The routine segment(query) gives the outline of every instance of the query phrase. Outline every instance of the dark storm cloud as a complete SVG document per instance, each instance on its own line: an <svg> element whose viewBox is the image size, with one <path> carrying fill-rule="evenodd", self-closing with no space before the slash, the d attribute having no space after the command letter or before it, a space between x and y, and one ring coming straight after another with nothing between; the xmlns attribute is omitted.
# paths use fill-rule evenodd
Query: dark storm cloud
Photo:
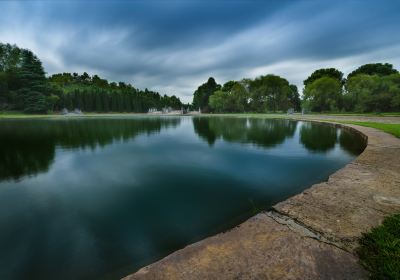
<svg viewBox="0 0 400 280"><path fill-rule="evenodd" d="M363 63L383 60L399 66L400 58L400 39L397 33L400 26L400 18L397 14L400 7L400 1L322 1L130 1L0 2L0 40L29 48L38 54L50 74L63 71L96 73L116 81L133 82L136 86L156 89L163 93L176 94L188 101L195 88L210 76L215 76L219 82L270 73L276 73L288 78L290 82L298 84L314 69L320 67L339 67L346 72Z"/></svg>

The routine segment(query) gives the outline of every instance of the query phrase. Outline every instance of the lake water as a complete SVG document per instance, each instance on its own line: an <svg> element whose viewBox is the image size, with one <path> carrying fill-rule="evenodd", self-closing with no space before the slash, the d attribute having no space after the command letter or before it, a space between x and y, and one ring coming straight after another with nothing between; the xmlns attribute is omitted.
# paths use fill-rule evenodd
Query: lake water
<svg viewBox="0 0 400 280"><path fill-rule="evenodd" d="M258 212L303 190L312 184L326 180L329 175L351 161L363 150L365 143L359 134L331 126L286 120L203 117L133 117L129 118L81 118L22 120L0 120L0 279L118 279L189 244L232 227Z"/></svg>

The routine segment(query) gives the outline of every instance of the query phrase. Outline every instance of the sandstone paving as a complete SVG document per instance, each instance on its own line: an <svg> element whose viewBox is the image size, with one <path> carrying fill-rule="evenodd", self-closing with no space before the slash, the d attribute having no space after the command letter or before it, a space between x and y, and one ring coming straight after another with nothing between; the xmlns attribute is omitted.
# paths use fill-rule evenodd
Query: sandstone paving
<svg viewBox="0 0 400 280"><path fill-rule="evenodd" d="M286 225L281 225L264 213L260 213L232 230L203 240L174 253L160 261L141 269L136 273L123 279L125 280L142 279L192 279L196 280L215 279L341 279L366 279L366 273L358 264L355 256L338 248L311 238L302 236L291 230Z"/></svg>
<svg viewBox="0 0 400 280"><path fill-rule="evenodd" d="M329 177L328 181L315 185L299 194L292 197L274 206L275 210L281 214L289 216L306 227L317 232L340 247L349 251L354 250L357 246L357 241L363 233L380 224L386 216L400 212L400 140L388 134L368 128L353 126L368 136L368 145L364 152L354 161Z"/></svg>

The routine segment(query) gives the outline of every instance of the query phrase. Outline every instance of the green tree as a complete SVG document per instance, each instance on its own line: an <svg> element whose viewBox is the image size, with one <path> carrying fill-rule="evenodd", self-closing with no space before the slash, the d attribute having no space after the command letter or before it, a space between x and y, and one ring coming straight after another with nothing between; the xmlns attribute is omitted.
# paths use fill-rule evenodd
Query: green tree
<svg viewBox="0 0 400 280"><path fill-rule="evenodd" d="M24 88L19 91L19 94L23 95L24 101L24 111L28 113L41 113L46 112L48 108L48 104L44 95L41 93L37 91L33 91L26 88Z"/></svg>
<svg viewBox="0 0 400 280"><path fill-rule="evenodd" d="M133 111L140 112L145 112L151 107L161 108L166 104L176 109L180 109L182 105L180 99L175 96L164 96L162 101L159 93L147 90L143 91L135 89L132 85L121 82L110 82L95 75L91 76L85 72L81 75L77 73L59 73L46 78L44 70L40 61L31 51L19 48L14 45L0 43L0 108L24 110L28 112L37 113L43 113L49 110L60 110L64 108L72 109L79 108L85 111L96 111L100 112L107 111L129 112Z"/></svg>
<svg viewBox="0 0 400 280"><path fill-rule="evenodd" d="M356 75L349 78L346 84L345 104L346 110L350 111L365 112L379 112L396 111L400 109L400 74L396 73L388 76L384 76L361 74Z"/></svg>
<svg viewBox="0 0 400 280"><path fill-rule="evenodd" d="M291 107L297 112L301 110L301 101L297 86L295 85L290 85L290 89L291 89L289 97L289 102Z"/></svg>
<svg viewBox="0 0 400 280"><path fill-rule="evenodd" d="M370 64L366 64L361 66L355 70L350 73L347 78L350 79L350 78L360 74L375 75L381 76L385 76L398 73L399 72L395 69L394 69L392 64L386 63L374 63Z"/></svg>
<svg viewBox="0 0 400 280"><path fill-rule="evenodd" d="M85 72L79 77L81 82L85 84L90 84L92 80L91 81L91 77L87 74L89 73Z"/></svg>
<svg viewBox="0 0 400 280"><path fill-rule="evenodd" d="M210 96L209 101L209 107L217 112L243 112L247 109L248 101L248 93L245 87L241 83L234 81L230 81L225 83L221 90L216 91Z"/></svg>
<svg viewBox="0 0 400 280"><path fill-rule="evenodd" d="M281 77L275 75L271 75L261 76L250 82L249 88L250 92L250 106L253 110L258 112L277 111L286 111L290 106L289 98L292 94L292 90L287 80Z"/></svg>
<svg viewBox="0 0 400 280"><path fill-rule="evenodd" d="M234 85L235 86L238 82L232 80L227 82L222 86L222 89L221 90L226 92L230 92Z"/></svg>
<svg viewBox="0 0 400 280"><path fill-rule="evenodd" d="M101 112L103 111L102 104L102 99L99 92L98 91L94 93L95 105L95 111L97 112Z"/></svg>
<svg viewBox="0 0 400 280"><path fill-rule="evenodd" d="M0 72L0 109L7 107L8 92L8 88L7 77L5 73L6 72Z"/></svg>
<svg viewBox="0 0 400 280"><path fill-rule="evenodd" d="M243 112L247 110L248 104L249 94L245 87L241 84L241 83L237 82L231 87L230 93L232 101L232 106L231 110L234 112Z"/></svg>
<svg viewBox="0 0 400 280"><path fill-rule="evenodd" d="M95 87L106 88L108 85L108 81L104 79L101 79L98 75L94 75L92 78L91 83L92 81L92 85L97 86Z"/></svg>
<svg viewBox="0 0 400 280"><path fill-rule="evenodd" d="M58 101L59 103L60 97L56 95L51 94L53 95L48 96L46 99L47 107L52 111L54 111L55 103L56 105Z"/></svg>
<svg viewBox="0 0 400 280"><path fill-rule="evenodd" d="M46 91L46 82L45 73L43 69L42 65L40 61L31 51L27 50L23 50L21 53L21 66L18 70L17 75L21 85L21 88L17 92L17 96L23 100L22 102L24 111L31 113L39 113L46 112L48 108L44 94Z"/></svg>
<svg viewBox="0 0 400 280"><path fill-rule="evenodd" d="M217 91L209 97L209 106L213 111L218 112L226 112L228 107L228 105L229 93L221 90L219 90Z"/></svg>
<svg viewBox="0 0 400 280"><path fill-rule="evenodd" d="M200 108L202 111L207 112L209 111L209 98L213 93L221 88L221 85L217 84L214 78L210 77L207 82L199 86L197 90L194 92L193 101L193 106L196 108Z"/></svg>
<svg viewBox="0 0 400 280"><path fill-rule="evenodd" d="M304 101L308 110L319 112L324 111L335 111L339 110L341 106L342 96L342 86L339 80L329 77L325 76L318 79L307 85L304 90Z"/></svg>
<svg viewBox="0 0 400 280"><path fill-rule="evenodd" d="M334 79L336 79L342 84L344 84L343 73L340 71L334 68L322 68L324 69L319 69L315 71L305 80L304 81L304 86L306 86L314 82L314 81L323 77L330 77Z"/></svg>
<svg viewBox="0 0 400 280"><path fill-rule="evenodd" d="M391 110L399 112L400 110L400 73L396 73L383 78L389 83L389 87L388 91L391 96Z"/></svg>

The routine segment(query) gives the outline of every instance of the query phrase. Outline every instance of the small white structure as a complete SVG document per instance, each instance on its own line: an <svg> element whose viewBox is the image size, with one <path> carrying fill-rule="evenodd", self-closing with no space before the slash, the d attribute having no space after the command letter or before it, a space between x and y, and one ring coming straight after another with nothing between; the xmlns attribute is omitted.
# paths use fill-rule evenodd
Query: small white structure
<svg viewBox="0 0 400 280"><path fill-rule="evenodd" d="M81 115L83 114L81 110L77 108L74 109L74 111L68 111L68 109L67 108L63 108L61 112L62 115L67 116L72 116Z"/></svg>
<svg viewBox="0 0 400 280"><path fill-rule="evenodd" d="M165 107L162 109L162 113L165 114L172 112L172 108L170 107Z"/></svg>
<svg viewBox="0 0 400 280"><path fill-rule="evenodd" d="M289 114L293 114L294 113L294 109L293 108L289 108L287 111L288 116Z"/></svg>
<svg viewBox="0 0 400 280"><path fill-rule="evenodd" d="M182 107L181 108L181 114L184 115L182 114L186 114L190 113L190 109L187 107L188 108Z"/></svg>

